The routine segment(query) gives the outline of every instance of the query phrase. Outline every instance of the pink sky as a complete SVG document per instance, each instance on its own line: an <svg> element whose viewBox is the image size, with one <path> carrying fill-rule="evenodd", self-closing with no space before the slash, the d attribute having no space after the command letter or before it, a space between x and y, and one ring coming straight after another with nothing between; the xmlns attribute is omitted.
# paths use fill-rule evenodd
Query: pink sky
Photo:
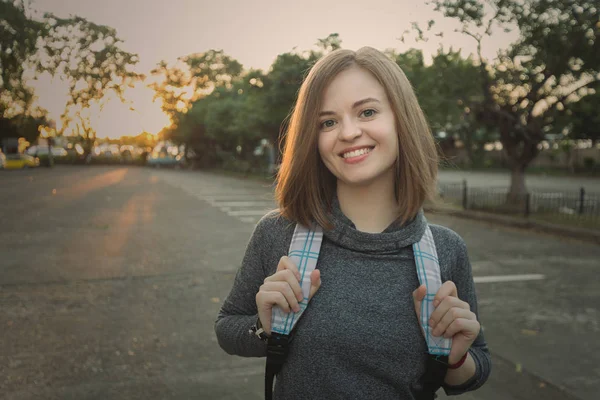
<svg viewBox="0 0 600 400"><path fill-rule="evenodd" d="M255 0L251 1L235 0L208 1L204 0L33 0L32 5L36 10L52 12L60 16L79 15L99 24L108 25L116 29L126 50L139 54L138 72L147 74L161 60L172 62L178 57L211 49L221 49L248 68L252 67L267 70L278 54L290 51L295 47L300 50L310 49L318 39L335 32L340 34L343 47L353 49L366 45L382 49L393 48L401 52L415 46L429 54L438 48L440 42L416 43L411 40L405 44L397 40L405 29L410 29L412 20L424 24L431 18L445 31L444 47L463 48L463 53L468 54L474 50L473 40L452 32L455 27L450 21L444 21L422 1L398 0L371 0L364 2L354 2L339 0ZM112 100L103 111L93 110L93 122L99 137L119 137L126 134L137 134L143 129L156 134L168 121L157 103L152 102L152 90L140 86L127 95L139 112L129 112L128 107ZM40 104L50 111L52 117L57 119L64 108L64 86L45 77L36 84ZM508 46L510 37L499 32L486 46L486 56L492 56L498 48Z"/></svg>

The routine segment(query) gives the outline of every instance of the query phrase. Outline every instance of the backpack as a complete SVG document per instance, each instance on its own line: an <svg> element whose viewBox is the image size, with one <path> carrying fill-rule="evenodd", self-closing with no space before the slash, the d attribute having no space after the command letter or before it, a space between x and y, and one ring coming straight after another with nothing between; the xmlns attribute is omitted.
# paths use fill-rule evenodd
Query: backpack
<svg viewBox="0 0 600 400"><path fill-rule="evenodd" d="M278 305L273 307L271 323L271 334L268 340L265 379L265 400L272 400L274 378L279 372L287 356L289 344L292 337L292 331L295 325L308 305L308 297L311 285L310 278L311 273L316 267L323 238L323 229L315 223L310 228L297 223L291 242L288 255L297 266L301 276L301 285L304 298L300 303L300 311L296 312L284 313ZM445 377L452 340L441 337L434 337L428 323L430 316L434 309L433 300L442 283L439 263L431 229L427 226L424 234L419 242L413 244L413 250L418 278L421 285L426 285L427 293L421 305L421 314L420 321L428 347L428 356L425 373L419 380L423 389L421 393L413 393L418 400L427 400L436 398L435 392L442 386Z"/></svg>

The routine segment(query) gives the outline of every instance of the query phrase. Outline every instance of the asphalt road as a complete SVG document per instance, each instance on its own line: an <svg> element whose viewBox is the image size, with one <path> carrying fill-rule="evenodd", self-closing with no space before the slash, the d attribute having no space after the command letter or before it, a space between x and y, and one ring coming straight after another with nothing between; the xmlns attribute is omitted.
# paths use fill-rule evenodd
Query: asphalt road
<svg viewBox="0 0 600 400"><path fill-rule="evenodd" d="M228 356L217 346L213 326L216 313L229 290L254 223L272 204L269 185L206 173L119 167L61 167L0 173L0 399L262 399L263 360ZM495 361L492 376L483 389L460 397L469 400L563 399L595 399L600 391L600 284L597 278L600 246L440 215L428 215L430 221L454 228L467 241L475 278L541 273L543 280L477 283L481 321Z"/></svg>

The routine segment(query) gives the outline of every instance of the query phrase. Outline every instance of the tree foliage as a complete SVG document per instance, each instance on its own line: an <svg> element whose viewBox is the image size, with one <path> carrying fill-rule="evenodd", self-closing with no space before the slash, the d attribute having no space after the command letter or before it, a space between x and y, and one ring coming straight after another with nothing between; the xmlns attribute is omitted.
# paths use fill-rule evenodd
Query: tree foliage
<svg viewBox="0 0 600 400"><path fill-rule="evenodd" d="M25 5L22 1L8 0L0 0L0 118L9 118L21 114L29 114L33 95L32 89L27 86L24 77L25 70L30 63L37 50L36 44L39 33L43 28L43 24L30 19L26 13Z"/></svg>
<svg viewBox="0 0 600 400"><path fill-rule="evenodd" d="M596 85L594 94L588 95L569 107L564 109L557 119L557 123L556 132L564 133L566 137L577 140L578 139L591 140L593 144L600 142L600 85Z"/></svg>
<svg viewBox="0 0 600 400"><path fill-rule="evenodd" d="M599 22L600 8L596 0L573 1L568 0L433 0L433 5L445 16L457 20L461 26L459 31L473 38L477 42L482 99L473 109L478 123L490 129L498 129L512 172L511 197L518 198L525 192L524 173L526 168L539 152L541 142L554 127L560 114L566 109L570 109L587 96L595 92L591 88L600 80L600 26ZM519 34L518 39L507 48L500 51L496 60L486 60L481 51L485 39L498 29L517 30Z"/></svg>
<svg viewBox="0 0 600 400"><path fill-rule="evenodd" d="M314 63L325 54L341 47L341 40L337 34L332 34L325 38L317 40L316 49L305 51L295 50L278 55L267 74L257 70L242 71L230 86L220 83L215 76L199 85L192 83L191 87L198 92L193 101L186 102L185 109L170 108L177 123L169 132L168 137L173 140L190 145L202 159L201 166L217 162L215 155L220 152L236 153L239 145L242 149L241 158L251 158L253 149L264 138L280 149L289 114L295 103L301 83ZM399 53L392 50L387 51L388 56L400 65L414 86L422 106L435 132L445 131L446 135L463 137L467 131L465 119L470 118L469 107L481 97L478 70L471 59L462 57L459 51L441 49L433 58L431 65L425 65L422 50L411 49L404 53ZM176 97L175 87L181 94L190 82L189 78L181 79L177 69L171 69L171 79L165 67L161 73L165 80L154 86L157 98L170 99L165 104L174 105ZM481 134L475 141L469 142L475 150L481 152L488 135ZM212 87L209 94L199 88ZM220 53L225 60L234 61Z"/></svg>
<svg viewBox="0 0 600 400"><path fill-rule="evenodd" d="M267 74L259 70L243 70L242 65L220 50L212 50L180 58L175 66L162 61L152 73L158 80L149 86L155 90L155 99L161 100L163 110L170 115L173 126L168 135L170 139L190 145L202 159L202 166L216 162L215 153L220 152L235 153L239 145L243 150L241 157L248 157L258 142L265 139L274 144L278 143L281 131L285 129L287 118L295 102L299 88L308 70L324 53L340 48L341 40L337 34L333 34L317 41L315 50L301 52L293 51L278 55Z"/></svg>
<svg viewBox="0 0 600 400"><path fill-rule="evenodd" d="M72 120L77 125L86 123L83 110L89 109L93 103L101 104L109 92L114 93L121 101L126 102L124 95L126 88L133 88L136 82L145 78L133 70L139 59L136 54L125 51L115 29L107 26L96 24L80 17L62 18L48 13L44 15L45 35L40 39L41 44L36 66L39 73L46 72L53 76L58 76L67 81L69 88L69 96L63 115L63 130ZM86 132L89 127L81 126Z"/></svg>
<svg viewBox="0 0 600 400"><path fill-rule="evenodd" d="M0 117L10 119L10 125L22 128L23 132L18 129L13 133L30 135L30 126L33 121L39 121L45 112L38 110L30 110L34 92L27 86L25 73L28 68L39 74L46 73L66 81L69 87L69 95L63 115L63 130L73 119L77 124L83 117L82 111L88 109L94 103L102 104L108 93L113 92L124 102L124 90L144 78L133 70L138 61L138 55L122 50L122 42L113 28L96 24L80 17L61 18L47 12L40 21L31 17L24 1L8 0L0 0L0 74L1 78Z"/></svg>
<svg viewBox="0 0 600 400"><path fill-rule="evenodd" d="M186 113L193 103L213 90L220 87L231 88L242 72L243 66L238 62L227 55L221 50L210 50L203 53L195 53L178 59L178 64L170 66L165 60L161 61L151 73L157 80L149 85L155 92L154 100L160 99L163 111L170 117L172 122L177 125L179 116Z"/></svg>

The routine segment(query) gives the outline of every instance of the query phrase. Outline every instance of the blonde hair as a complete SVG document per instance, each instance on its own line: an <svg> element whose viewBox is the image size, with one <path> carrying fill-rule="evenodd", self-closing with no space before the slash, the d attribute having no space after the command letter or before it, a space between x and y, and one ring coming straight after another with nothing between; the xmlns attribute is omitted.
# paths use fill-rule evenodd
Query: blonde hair
<svg viewBox="0 0 600 400"><path fill-rule="evenodd" d="M434 200L437 175L438 155L430 129L410 83L399 66L380 51L370 47L364 47L355 52L344 48L334 51L321 58L312 68L302 83L286 134L282 163L279 171L275 194L282 215L294 222L308 225L313 221L329 230L332 226L327 216L336 187L336 179L321 160L318 149L319 119L324 92L333 79L341 72L353 66L361 67L372 74L384 88L395 117L395 123L398 136L398 154L395 179L396 196L401 213L399 217L402 224L414 218L427 200Z"/></svg>

